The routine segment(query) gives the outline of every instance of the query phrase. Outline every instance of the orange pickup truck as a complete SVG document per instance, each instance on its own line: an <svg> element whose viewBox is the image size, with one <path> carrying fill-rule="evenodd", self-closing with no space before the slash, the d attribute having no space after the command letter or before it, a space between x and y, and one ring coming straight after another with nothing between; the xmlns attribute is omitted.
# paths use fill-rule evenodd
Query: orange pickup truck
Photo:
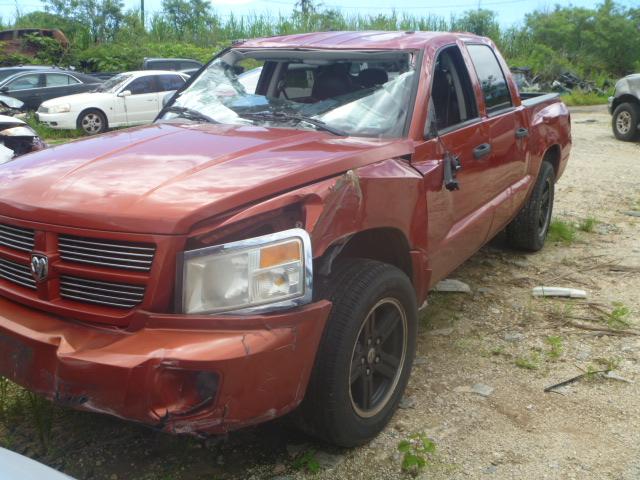
<svg viewBox="0 0 640 480"><path fill-rule="evenodd" d="M571 147L569 111L556 95L520 96L506 64L490 40L469 34L417 32L325 32L244 41L220 53L169 100L152 125L113 132L26 155L0 166L0 374L63 405L125 418L174 433L218 434L288 414L305 430L336 445L354 446L372 439L391 419L407 383L414 358L418 310L431 288L504 228L512 246L533 252L543 247L551 217L555 182L563 173ZM254 91L247 91L237 78L244 68L262 66Z"/></svg>

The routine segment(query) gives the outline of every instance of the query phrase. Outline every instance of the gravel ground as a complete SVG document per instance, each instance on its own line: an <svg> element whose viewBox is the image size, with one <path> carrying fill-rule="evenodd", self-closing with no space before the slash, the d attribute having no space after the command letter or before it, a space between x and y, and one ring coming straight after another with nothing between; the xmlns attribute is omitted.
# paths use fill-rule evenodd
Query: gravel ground
<svg viewBox="0 0 640 480"><path fill-rule="evenodd" d="M166 435L103 416L54 408L45 404L34 410L21 400L13 407L14 423L0 427L0 443L82 479L385 479L408 478L401 470L402 456L397 449L399 442L421 433L436 444L435 453L424 455L427 465L415 476L432 479L485 478L640 479L640 337L632 333L640 330L640 219L624 212L640 210L640 144L618 142L611 135L610 117L602 107L573 109L574 150L567 171L557 186L555 218L577 224L589 216L598 220L592 233L579 231L573 243L549 243L541 253L524 255L504 249L499 237L450 276L471 285L472 293L434 293L422 314L416 365L404 402L388 428L370 445L352 450L332 449L290 430L280 421L234 434L225 439L203 441ZM587 290L588 300L532 299L531 288L537 285L567 286ZM597 373L546 394L544 388L588 371L612 369L612 379ZM46 452L35 424L38 417L52 420L51 430L45 429ZM623 330L594 331L614 326Z"/></svg>

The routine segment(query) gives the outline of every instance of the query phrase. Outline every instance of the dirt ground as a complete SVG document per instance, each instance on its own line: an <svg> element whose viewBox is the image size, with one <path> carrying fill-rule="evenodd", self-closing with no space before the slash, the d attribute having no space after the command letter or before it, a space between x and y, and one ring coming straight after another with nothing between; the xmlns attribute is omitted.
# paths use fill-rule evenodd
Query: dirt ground
<svg viewBox="0 0 640 480"><path fill-rule="evenodd" d="M578 231L574 242L551 242L538 254L525 255L505 249L498 238L450 276L470 284L473 293L437 293L430 296L430 305L422 313L416 365L402 406L386 430L368 446L352 450L339 450L315 442L276 422L240 432L223 439L202 441L165 435L104 416L67 410L41 403L31 408L26 400L12 409L12 422L0 427L0 444L44 462L79 479L194 479L383 479L408 478L401 470L402 457L397 444L420 432L435 442L436 452L425 456L428 465L417 474L418 478L569 479L640 479L640 335L640 269L640 219L624 212L640 210L640 145L616 141L611 134L609 114L601 107L573 109L574 151L565 175L557 186L554 218L577 224L590 216L598 221L592 232ZM567 286L587 290L587 300L535 299L530 290L537 285ZM596 373L546 394L544 388L580 374L613 368L610 379Z"/></svg>

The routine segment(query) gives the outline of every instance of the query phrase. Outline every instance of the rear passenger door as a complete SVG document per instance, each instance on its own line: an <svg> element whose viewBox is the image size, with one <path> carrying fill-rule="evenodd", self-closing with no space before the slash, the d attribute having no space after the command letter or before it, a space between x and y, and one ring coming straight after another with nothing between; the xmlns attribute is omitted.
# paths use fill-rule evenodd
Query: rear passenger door
<svg viewBox="0 0 640 480"><path fill-rule="evenodd" d="M158 109L157 114L164 104L164 99L170 97L176 91L184 86L185 82L184 78L179 75L175 74L166 74L162 75L158 75L157 79L159 86L159 96Z"/></svg>
<svg viewBox="0 0 640 480"><path fill-rule="evenodd" d="M491 182L486 187L491 192L492 202L495 212L494 221L490 230L490 236L494 235L508 223L513 215L515 206L520 205L522 200L514 202L513 195L525 195L529 182L524 178L527 172L526 159L526 138L528 134L523 107L516 107L505 72L492 47L484 44L467 44L466 46L482 90L483 104L481 108L485 123L488 128L491 151L484 160L491 169Z"/></svg>
<svg viewBox="0 0 640 480"><path fill-rule="evenodd" d="M431 83L427 120L424 133L425 142L417 146L412 165L424 174L428 223L427 231L429 251L434 253L429 259L434 279L440 279L474 253L486 241L493 214L487 206L491 196L492 171L485 153L489 143L489 132L481 120L478 104L479 87L474 88L469 72L469 68L458 45L453 45L440 51L431 72ZM458 159L460 168L454 173L460 189L446 189L444 179L447 154Z"/></svg>
<svg viewBox="0 0 640 480"><path fill-rule="evenodd" d="M82 85L78 80L70 75L62 73L47 73L45 76L45 90L41 100L43 101L80 92L77 87Z"/></svg>
<svg viewBox="0 0 640 480"><path fill-rule="evenodd" d="M154 120L160 108L159 97L158 93L160 88L158 84L156 75L146 75L132 80L127 86L122 89L130 91L130 95L124 97L125 108L127 117L127 124L132 125L150 123Z"/></svg>

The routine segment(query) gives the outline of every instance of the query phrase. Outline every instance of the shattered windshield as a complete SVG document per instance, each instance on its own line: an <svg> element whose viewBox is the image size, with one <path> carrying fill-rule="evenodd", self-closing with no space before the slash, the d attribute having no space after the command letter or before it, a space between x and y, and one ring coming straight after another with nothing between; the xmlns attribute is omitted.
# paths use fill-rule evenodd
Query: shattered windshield
<svg viewBox="0 0 640 480"><path fill-rule="evenodd" d="M285 50L231 51L213 61L202 73L163 110L159 121L195 121L200 122L323 130L336 135L372 137L403 137L413 92L416 86L415 55L408 52L283 51Z"/></svg>

